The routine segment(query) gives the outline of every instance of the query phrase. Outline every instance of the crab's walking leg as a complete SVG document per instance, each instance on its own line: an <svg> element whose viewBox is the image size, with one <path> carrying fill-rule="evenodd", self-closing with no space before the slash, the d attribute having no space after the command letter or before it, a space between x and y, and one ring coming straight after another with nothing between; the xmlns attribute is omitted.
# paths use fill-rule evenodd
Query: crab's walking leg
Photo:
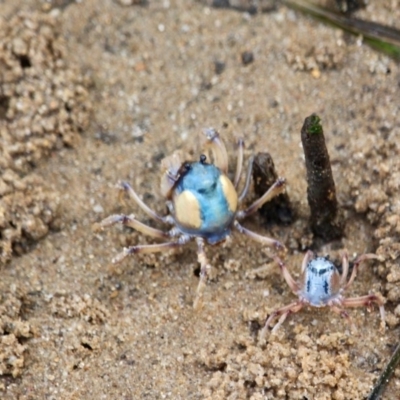
<svg viewBox="0 0 400 400"><path fill-rule="evenodd" d="M163 217L158 214L147 206L140 198L138 195L130 185L126 182L119 182L119 184L118 185L121 191L128 193L129 197L134 200L137 204L148 216L157 221L159 221L165 223L169 223L169 221L167 217Z"/></svg>
<svg viewBox="0 0 400 400"><path fill-rule="evenodd" d="M264 204L279 194L282 193L285 188L285 178L278 178L276 182L258 199L245 210L237 212L237 218L240 220L245 218L250 215L256 211Z"/></svg>
<svg viewBox="0 0 400 400"><path fill-rule="evenodd" d="M285 248L286 249L282 243L274 239L270 238L266 236L260 235L242 226L239 222L235 221L233 225L240 233L244 234L254 240L260 243L271 247L275 247L277 251L285 251Z"/></svg>
<svg viewBox="0 0 400 400"><path fill-rule="evenodd" d="M302 262L301 273L304 273L308 264L314 257L314 253L310 250L308 250L305 255Z"/></svg>
<svg viewBox="0 0 400 400"><path fill-rule="evenodd" d="M337 314L338 314L344 318L346 318L346 320L351 321L350 317L346 310L336 305L330 305L330 309Z"/></svg>
<svg viewBox="0 0 400 400"><path fill-rule="evenodd" d="M345 250L343 251L342 260L342 273L340 279L340 287L346 288L346 282L349 269L348 253L347 250ZM353 268L353 272L354 274L354 270Z"/></svg>
<svg viewBox="0 0 400 400"><path fill-rule="evenodd" d="M283 261L277 257L275 257L275 259L279 266L281 270L282 275L294 294L297 296L300 289L299 284L294 280Z"/></svg>
<svg viewBox="0 0 400 400"><path fill-rule="evenodd" d="M244 143L243 139L240 138L238 141L238 145L237 162L236 170L234 180L234 187L237 189L241 175L243 164L243 155Z"/></svg>
<svg viewBox="0 0 400 400"><path fill-rule="evenodd" d="M159 244L143 245L132 246L127 248L124 248L122 252L118 254L112 259L112 263L115 264L122 262L126 257L135 254L145 254L165 251L182 246L184 244L178 241L172 242L167 242Z"/></svg>
<svg viewBox="0 0 400 400"><path fill-rule="evenodd" d="M337 302L336 304L328 304L331 310L337 314L338 314L343 318L345 318L347 322L351 327L351 331L353 332L357 332L357 329L350 316L347 311L337 305L336 306Z"/></svg>
<svg viewBox="0 0 400 400"><path fill-rule="evenodd" d="M379 308L381 319L381 331L385 331L385 316L384 303L383 299L379 296L374 294L370 294L364 296L352 298L347 298L343 299L341 303L343 307L365 307L370 308L373 303L377 304Z"/></svg>
<svg viewBox="0 0 400 400"><path fill-rule="evenodd" d="M364 254L360 256L354 261L354 265L352 273L348 281L344 287L343 288L344 290L348 288L353 282L357 274L359 266L363 261L371 259L379 259L379 257L377 255L373 254Z"/></svg>
<svg viewBox="0 0 400 400"><path fill-rule="evenodd" d="M263 343L267 334L269 326L273 320L280 316L279 320L274 327L271 332L272 334L276 332L285 320L289 314L299 312L303 308L304 304L300 301L296 301L273 312L271 314L267 319L263 328L260 332L259 339L260 343Z"/></svg>
<svg viewBox="0 0 400 400"><path fill-rule="evenodd" d="M157 229L151 227L147 225L142 223L136 219L134 215L112 215L102 220L98 225L97 223L96 229L102 229L115 224L120 223L147 235L156 238L165 239L173 236L172 231L167 232Z"/></svg>
<svg viewBox="0 0 400 400"><path fill-rule="evenodd" d="M225 175L228 171L228 155L224 144L220 137L219 133L213 128L207 128L202 131L206 138L206 144L210 147L213 154L214 159L214 163Z"/></svg>
<svg viewBox="0 0 400 400"><path fill-rule="evenodd" d="M249 161L248 169L247 170L245 180L245 184L238 198L238 202L241 203L246 196L248 192L250 185L252 174L253 164L254 160L254 156L252 156Z"/></svg>
<svg viewBox="0 0 400 400"><path fill-rule="evenodd" d="M196 237L196 241L198 248L197 255L198 253L198 261L200 264L200 278L198 286L196 292L196 296L193 305L194 309L198 309L201 305L201 301L211 267L209 263L204 249L205 245L204 239L200 237Z"/></svg>

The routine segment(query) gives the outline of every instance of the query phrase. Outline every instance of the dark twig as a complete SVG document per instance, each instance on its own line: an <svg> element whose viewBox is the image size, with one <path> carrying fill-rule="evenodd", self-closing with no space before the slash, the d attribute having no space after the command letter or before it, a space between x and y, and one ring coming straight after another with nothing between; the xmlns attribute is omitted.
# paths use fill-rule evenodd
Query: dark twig
<svg viewBox="0 0 400 400"><path fill-rule="evenodd" d="M310 221L312 230L315 236L322 238L326 242L338 239L343 235L344 223L342 214L339 210L329 157L321 124L320 119L315 113L305 119L301 132L301 138L304 150L308 184L307 193L311 214Z"/></svg>
<svg viewBox="0 0 400 400"><path fill-rule="evenodd" d="M400 342L399 342L390 360L381 375L377 383L368 397L367 400L378 400L384 391L388 383L396 368L400 362Z"/></svg>

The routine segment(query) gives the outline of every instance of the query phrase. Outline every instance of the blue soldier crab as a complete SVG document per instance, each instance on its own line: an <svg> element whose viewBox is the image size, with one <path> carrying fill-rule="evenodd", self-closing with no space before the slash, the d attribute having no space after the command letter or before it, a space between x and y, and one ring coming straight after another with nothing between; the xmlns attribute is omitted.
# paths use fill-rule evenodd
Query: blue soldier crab
<svg viewBox="0 0 400 400"><path fill-rule="evenodd" d="M360 265L364 261L371 259L379 259L375 254L364 254L358 257L354 262L353 270L349 279L347 280L349 265L347 250L343 252L342 263L342 274L340 274L334 264L326 257L315 257L312 251L308 251L305 256L302 263L301 276L298 282L294 280L284 263L278 259L277 261L279 265L283 276L293 293L298 297L298 300L273 312L267 319L264 327L260 333L260 342L264 340L270 325L276 318L280 317L278 321L272 330L272 333L276 332L289 314L296 313L300 311L304 306L317 307L330 307L332 311L350 319L345 307L370 307L374 302L378 305L381 317L381 329L385 330L385 321L384 302L381 295L371 294L359 297L345 298L343 294L353 282L355 278Z"/></svg>
<svg viewBox="0 0 400 400"><path fill-rule="evenodd" d="M210 128L203 131L206 145L210 147L214 159L213 163L206 163L206 156L201 155L199 161L195 162L184 161L181 152L177 151L162 161L162 166L164 170L161 181L161 194L166 198L169 214L165 216L159 215L146 205L128 183L122 181L119 185L121 190L127 193L147 215L154 220L172 227L168 230L159 230L139 222L133 215L112 215L104 220L98 225L102 228L118 223L128 226L140 232L158 239L168 240L159 244L138 245L126 248L113 259L112 263L119 263L129 255L159 252L182 246L192 240L196 240L198 259L200 266L200 278L194 303L195 309L199 306L208 275L211 268L205 253L205 244L214 245L225 241L234 230L243 234L264 245L271 246L280 251L286 249L279 241L256 233L244 227L239 222L252 214L266 202L284 190L285 180L280 178L272 185L266 193L248 207L242 210L237 208L246 196L250 185L252 166L252 159L249 166L244 187L239 196L237 190L242 170L244 142L239 141L236 171L233 183L228 177L228 157L225 146L216 130Z"/></svg>

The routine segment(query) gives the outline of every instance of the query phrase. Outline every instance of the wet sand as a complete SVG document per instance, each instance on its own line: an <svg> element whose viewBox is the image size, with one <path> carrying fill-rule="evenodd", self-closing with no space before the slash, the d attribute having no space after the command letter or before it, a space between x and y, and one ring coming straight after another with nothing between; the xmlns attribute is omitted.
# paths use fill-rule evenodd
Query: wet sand
<svg viewBox="0 0 400 400"><path fill-rule="evenodd" d="M0 54L2 91L0 95L0 235L1 262L0 299L0 398L5 399L319 399L363 399L370 392L399 338L400 308L400 226L399 95L400 73L398 63L363 44L360 38L355 38L282 7L267 13L251 15L231 10L211 8L188 0L150 1L148 5L123 6L124 1L41 2L32 0L1 3ZM340 262L340 249L348 248L352 261L358 253L375 252L383 259L365 264L347 294L350 298L378 291L386 298L387 324L385 334L379 331L380 318L376 306L370 313L362 308L348 311L358 332L353 333L345 320L328 310L306 309L289 317L274 337L262 346L257 343L257 333L270 312L296 300L272 260L273 251L237 234L225 245L205 249L213 267L200 312L192 308L199 273L194 243L172 253L133 256L115 267L110 261L125 246L156 242L132 230L115 227L95 233L92 225L113 213L134 214L142 221L158 227L133 202L118 200L117 181L129 181L150 207L163 215L167 209L159 190L161 159L179 148L196 161L201 152L197 142L200 130L211 125L219 130L227 145L232 175L236 164L235 142L240 136L246 140L245 164L255 152L266 151L272 154L278 173L287 179L287 191L298 218L289 226L270 225L258 216L250 218L244 226L284 242L288 249L286 263L297 279L304 253L314 242L309 226L304 159L299 135L305 117L315 112L322 118L339 201L347 220L343 241L319 247L318 252ZM396 1L372 2L356 16L399 27L400 11ZM398 369L383 399L395 399L399 391L400 377ZM251 189L247 204L256 197Z"/></svg>

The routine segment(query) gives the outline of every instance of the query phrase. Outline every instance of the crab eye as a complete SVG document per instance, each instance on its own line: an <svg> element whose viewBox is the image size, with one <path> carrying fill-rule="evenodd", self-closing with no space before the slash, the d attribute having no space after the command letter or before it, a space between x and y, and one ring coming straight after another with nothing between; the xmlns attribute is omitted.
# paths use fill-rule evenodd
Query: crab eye
<svg viewBox="0 0 400 400"><path fill-rule="evenodd" d="M187 173L191 168L191 164L187 162L185 162L182 166L182 171L183 173Z"/></svg>
<svg viewBox="0 0 400 400"><path fill-rule="evenodd" d="M206 162L207 157L203 154L201 154L200 157L200 163L203 164Z"/></svg>

